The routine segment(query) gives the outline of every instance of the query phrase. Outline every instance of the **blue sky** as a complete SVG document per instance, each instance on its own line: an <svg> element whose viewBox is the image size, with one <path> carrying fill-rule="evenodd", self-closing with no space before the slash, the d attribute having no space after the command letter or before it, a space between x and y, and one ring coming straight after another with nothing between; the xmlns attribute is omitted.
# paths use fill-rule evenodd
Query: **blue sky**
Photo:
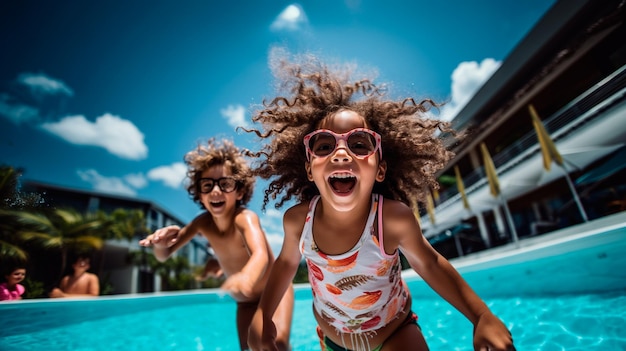
<svg viewBox="0 0 626 351"><path fill-rule="evenodd" d="M285 1L78 1L4 1L0 6L0 163L25 168L24 178L58 185L135 197L154 202L187 222L200 210L189 198L182 185L185 169L182 156L208 137L229 137L242 147L256 148L252 134L235 133L235 126L249 124L252 108L274 94L267 58L272 48L281 45L293 53L310 52L336 60L349 62L378 71L377 83L389 83L392 96L428 97L450 101L440 117L450 119L494 71L555 1L530 0L434 1L315 0L296 3ZM258 212L275 251L279 249L282 236L281 214L270 205L265 213L260 213L263 183L259 181L250 208Z"/></svg>

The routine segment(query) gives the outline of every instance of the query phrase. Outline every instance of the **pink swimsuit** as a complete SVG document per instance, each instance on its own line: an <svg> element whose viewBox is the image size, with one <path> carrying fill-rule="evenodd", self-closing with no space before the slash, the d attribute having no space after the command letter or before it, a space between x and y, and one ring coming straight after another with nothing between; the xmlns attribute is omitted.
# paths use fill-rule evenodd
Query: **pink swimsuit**
<svg viewBox="0 0 626 351"><path fill-rule="evenodd" d="M401 278L401 267L398 249L391 255L387 255L384 250L382 225L380 221L382 210L382 196L372 194L372 205L365 229L360 239L354 247L347 252L339 255L326 255L317 248L312 232L314 213L319 197L312 198L300 242L301 252L306 259L309 271L309 280L312 287L314 308L321 317L340 332L347 333L361 333L382 328L394 319L404 309L408 295L405 285ZM377 211L379 227L377 237L374 225Z"/></svg>
<svg viewBox="0 0 626 351"><path fill-rule="evenodd" d="M6 283L2 283L1 285L0 283L0 301L7 300L16 300L20 299L20 296L25 292L25 288L20 284L16 284L16 290L9 290Z"/></svg>

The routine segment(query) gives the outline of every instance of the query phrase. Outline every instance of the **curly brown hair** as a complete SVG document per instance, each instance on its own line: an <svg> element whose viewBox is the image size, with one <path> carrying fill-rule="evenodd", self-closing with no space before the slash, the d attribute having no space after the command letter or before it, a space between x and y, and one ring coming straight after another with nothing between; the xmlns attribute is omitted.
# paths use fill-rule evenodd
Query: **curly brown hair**
<svg viewBox="0 0 626 351"><path fill-rule="evenodd" d="M183 157L188 167L187 174L188 183L185 187L193 201L199 204L201 208L204 208L200 201L199 182L203 172L210 167L222 165L229 170L232 176L236 179L238 191L242 191L243 196L238 205L243 206L247 205L252 196L254 187L255 180L250 167L247 161L243 156L248 152L245 150L240 150L231 140L223 139L219 142L212 138L208 140L206 145L199 145L196 149L189 152Z"/></svg>
<svg viewBox="0 0 626 351"><path fill-rule="evenodd" d="M260 158L253 164L253 173L263 179L272 180L264 193L263 210L269 201L279 199L275 205L276 209L293 198L302 202L308 201L319 192L314 183L309 181L305 170L306 152L302 141L305 135L317 129L322 120L342 110L351 110L362 116L367 126L381 135L382 141L383 158L387 164L385 180L374 185L373 191L386 197L401 201L410 206L426 201L424 196L431 190L439 188L434 174L445 166L454 154L444 146L443 141L437 136L438 131L455 135L448 122L426 118L426 112L441 105L428 98L417 102L412 97L396 101L384 98L386 92L383 87L377 87L368 78L349 82L350 71L344 70L333 70L314 56L307 55L297 60L279 59L274 65L274 75L278 81L279 88L287 92L287 96L279 96L268 102L264 101L263 106L253 115L253 122L262 124L262 129L244 129L248 132L254 132L262 140L269 140L256 155Z"/></svg>

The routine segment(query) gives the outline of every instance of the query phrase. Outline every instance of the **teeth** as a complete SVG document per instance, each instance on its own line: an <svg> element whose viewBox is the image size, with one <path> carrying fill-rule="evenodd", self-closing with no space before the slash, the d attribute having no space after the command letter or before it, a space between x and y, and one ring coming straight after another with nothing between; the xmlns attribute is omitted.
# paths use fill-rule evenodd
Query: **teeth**
<svg viewBox="0 0 626 351"><path fill-rule="evenodd" d="M347 173L343 173L339 174L334 174L329 177L331 178L344 179L351 178L355 178L355 176L351 174Z"/></svg>

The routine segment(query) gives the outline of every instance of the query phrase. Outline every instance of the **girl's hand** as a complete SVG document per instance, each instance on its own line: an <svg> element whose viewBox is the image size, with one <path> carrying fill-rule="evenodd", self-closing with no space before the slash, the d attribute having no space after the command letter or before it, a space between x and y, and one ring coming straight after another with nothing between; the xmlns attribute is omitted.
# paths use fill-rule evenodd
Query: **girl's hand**
<svg viewBox="0 0 626 351"><path fill-rule="evenodd" d="M152 234L148 236L144 239L139 241L139 244L146 247L153 246L156 248L166 248L170 247L176 243L177 239L180 229L180 227L176 226L170 226L159 229Z"/></svg>
<svg viewBox="0 0 626 351"><path fill-rule="evenodd" d="M278 351L275 341L277 333L276 331L275 324L270 320L264 321L262 311L258 309L253 317L253 318L248 331L248 347L253 351Z"/></svg>
<svg viewBox="0 0 626 351"><path fill-rule="evenodd" d="M477 351L515 351L511 334L504 324L494 315L488 311L482 314L481 314L474 328L474 349Z"/></svg>

